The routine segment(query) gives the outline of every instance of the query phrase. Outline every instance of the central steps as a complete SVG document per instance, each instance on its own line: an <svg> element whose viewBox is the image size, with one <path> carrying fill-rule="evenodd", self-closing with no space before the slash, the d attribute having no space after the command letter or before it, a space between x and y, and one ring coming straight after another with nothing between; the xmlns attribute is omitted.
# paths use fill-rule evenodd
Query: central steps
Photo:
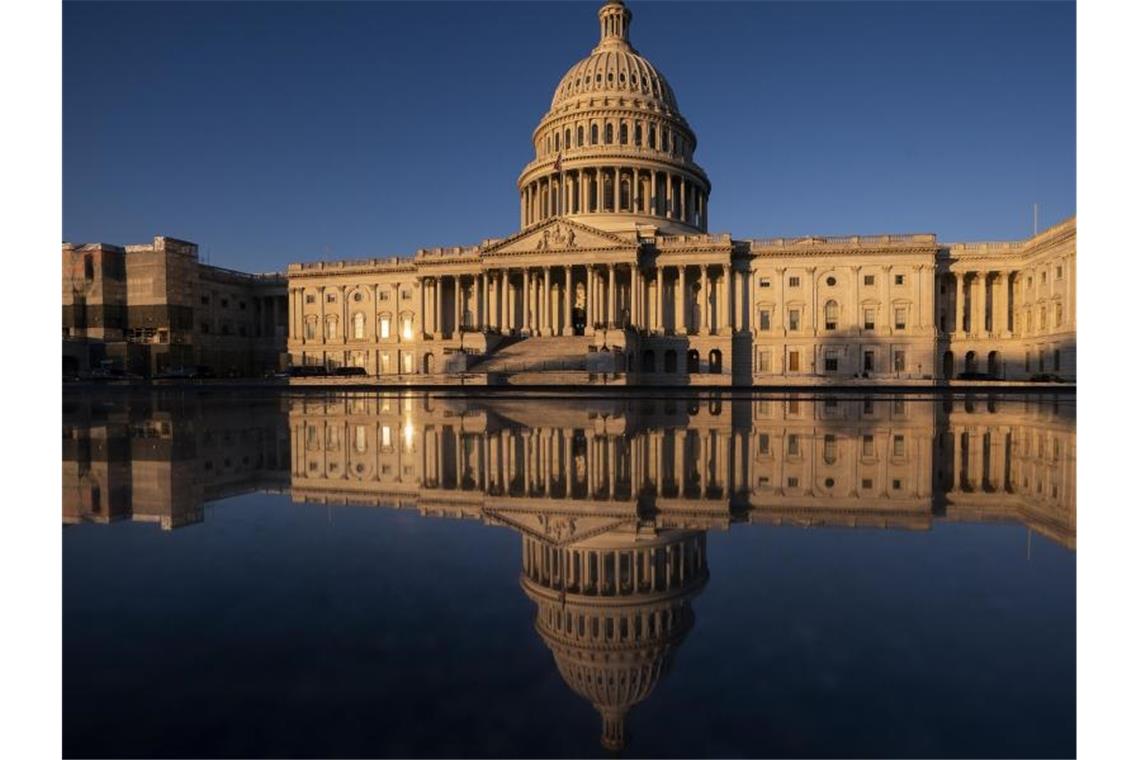
<svg viewBox="0 0 1140 760"><path fill-rule="evenodd" d="M491 353L472 365L468 370L480 373L507 373L557 371L585 371L587 366L587 356L592 339L587 336L565 336L547 337L531 336L504 342Z"/></svg>

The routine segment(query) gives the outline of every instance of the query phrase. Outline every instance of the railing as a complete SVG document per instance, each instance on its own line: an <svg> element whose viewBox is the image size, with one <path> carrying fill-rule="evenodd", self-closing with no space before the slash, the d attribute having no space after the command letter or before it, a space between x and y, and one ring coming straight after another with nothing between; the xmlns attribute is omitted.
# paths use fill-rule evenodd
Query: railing
<svg viewBox="0 0 1140 760"><path fill-rule="evenodd" d="M841 246L866 247L888 245L908 245L921 244L932 245L937 242L936 235L929 233L920 233L916 234L855 236L805 236L793 238L786 237L751 239L746 241L754 247L773 247L778 248L824 246Z"/></svg>

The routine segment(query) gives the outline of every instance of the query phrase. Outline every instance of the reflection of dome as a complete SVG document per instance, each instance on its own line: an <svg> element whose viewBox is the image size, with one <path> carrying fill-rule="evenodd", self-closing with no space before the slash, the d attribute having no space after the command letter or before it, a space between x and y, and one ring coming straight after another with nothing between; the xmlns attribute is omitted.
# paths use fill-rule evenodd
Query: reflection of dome
<svg viewBox="0 0 1140 760"><path fill-rule="evenodd" d="M561 548L525 535L522 585L529 598L537 604L536 629L550 649L562 677L574 692L590 702L603 718L602 746L615 751L625 746L624 719L628 710L645 699L668 669L674 652L694 623L690 603L706 582L705 533L689 531L665 532L647 540L630 533L611 532Z"/></svg>
<svg viewBox="0 0 1140 760"><path fill-rule="evenodd" d="M632 15L620 0L608 0L598 12L602 38L590 54L570 68L556 87L550 109L534 132L535 159L525 167L518 181L524 228L557 216L582 217L582 222L612 231L631 230L638 223L652 224L666 233L704 232L707 228L707 197L711 188L706 174L693 160L697 139L680 112L672 88L656 68L630 45L628 36Z"/></svg>

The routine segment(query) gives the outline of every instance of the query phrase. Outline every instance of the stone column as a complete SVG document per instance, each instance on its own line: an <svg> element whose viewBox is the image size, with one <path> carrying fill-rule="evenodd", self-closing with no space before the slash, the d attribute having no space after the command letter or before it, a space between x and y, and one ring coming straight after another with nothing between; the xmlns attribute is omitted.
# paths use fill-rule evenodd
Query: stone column
<svg viewBox="0 0 1140 760"><path fill-rule="evenodd" d="M421 277L416 279L416 285L419 289L420 300L418 337L421 341L425 339L426 333L427 306L426 289L426 279ZM372 321L375 322L375 315L372 315ZM375 323L371 328L375 330Z"/></svg>
<svg viewBox="0 0 1140 760"><path fill-rule="evenodd" d="M677 290L675 302L675 306L676 312L674 322L675 333L679 335L687 335L687 302L686 269L686 265L679 265L678 268Z"/></svg>
<svg viewBox="0 0 1140 760"><path fill-rule="evenodd" d="M965 332L964 287L964 272L955 272L955 279L956 290L955 299L955 323L954 332Z"/></svg>
<svg viewBox="0 0 1140 760"><path fill-rule="evenodd" d="M664 298L663 291L663 267L658 265L656 269L656 288L654 324L653 326L655 330L663 331L664 326L663 315Z"/></svg>
<svg viewBox="0 0 1140 760"><path fill-rule="evenodd" d="M673 184L673 178L671 174L666 173L666 218L671 219L675 218L674 209Z"/></svg>
<svg viewBox="0 0 1140 760"><path fill-rule="evenodd" d="M573 292L572 283L572 270L571 266L564 266L564 307L562 331L562 336L568 336L573 334L572 318L572 296Z"/></svg>
<svg viewBox="0 0 1140 760"><path fill-rule="evenodd" d="M544 281L543 304L544 317L543 334L549 336L555 335L553 313L553 300L551 294L551 268L547 265L544 269Z"/></svg>
<svg viewBox="0 0 1140 760"><path fill-rule="evenodd" d="M523 275L523 280L521 293L522 299L522 322L521 329L525 332L529 333L531 328L530 315L530 298L529 300L530 286L529 269L524 267L522 271Z"/></svg>
<svg viewBox="0 0 1140 760"><path fill-rule="evenodd" d="M607 325L612 329L616 327L618 322L616 314L616 267L611 263L608 267L607 307Z"/></svg>
<svg viewBox="0 0 1140 760"><path fill-rule="evenodd" d="M699 304L700 319L699 330L701 335L709 335L711 330L709 310L710 303L709 292L710 284L709 271L709 267L707 264L700 267L701 274Z"/></svg>
<svg viewBox="0 0 1140 760"><path fill-rule="evenodd" d="M992 325L994 335L998 337L1008 337L1009 333L1008 326L1009 322L1008 315L1008 296L1009 280L1007 271L1001 271L996 274L993 287L993 320Z"/></svg>

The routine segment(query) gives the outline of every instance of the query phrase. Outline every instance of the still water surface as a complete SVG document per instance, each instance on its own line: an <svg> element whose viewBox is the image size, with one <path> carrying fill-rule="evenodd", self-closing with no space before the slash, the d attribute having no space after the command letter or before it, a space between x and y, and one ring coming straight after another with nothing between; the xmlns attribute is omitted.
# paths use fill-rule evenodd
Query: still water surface
<svg viewBox="0 0 1140 760"><path fill-rule="evenodd" d="M1075 407L1072 397L769 396L494 398L402 393L232 394L170 390L147 394L65 395L63 428L64 750L70 756L597 756L616 751L632 756L1073 756L1075 752Z"/></svg>

